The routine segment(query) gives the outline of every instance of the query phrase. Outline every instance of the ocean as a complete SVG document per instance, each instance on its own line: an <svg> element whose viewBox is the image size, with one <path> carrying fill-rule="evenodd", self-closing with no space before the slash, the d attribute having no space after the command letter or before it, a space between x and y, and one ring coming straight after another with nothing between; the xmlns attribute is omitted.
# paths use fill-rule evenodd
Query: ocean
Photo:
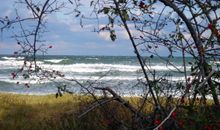
<svg viewBox="0 0 220 130"><path fill-rule="evenodd" d="M59 71L63 73L67 79L73 79L78 81L86 86L100 86L102 87L109 86L124 94L127 94L131 92L134 94L141 93L143 90L143 84L140 84L140 81L144 81L143 74L141 70L140 66L135 56L38 56L37 63L43 68L49 70L54 70ZM4 92L26 94L34 94L38 95L47 94L53 94L57 92L57 87L61 84L66 84L68 89L76 93L83 92L82 88L78 86L75 82L71 81L67 81L61 78L52 79L36 80L38 78L34 76L27 79L23 79L22 76L12 79L11 73L23 65L23 61L24 57L21 56L16 58L12 56L6 55L0 55L0 92ZM177 72L175 68L171 65L166 62L166 58L163 60L157 57L151 58L146 57L144 60L146 64L151 66L148 69L155 73L155 78L166 78L172 82L176 82L183 81L184 77L183 73ZM183 66L182 59L177 57L178 58L173 58L170 62L182 71L184 70ZM187 75L189 75L190 69L189 62L193 62L193 58L186 58L186 65ZM30 88L24 87L26 83L30 84ZM149 78L153 78L153 76L149 76Z"/></svg>

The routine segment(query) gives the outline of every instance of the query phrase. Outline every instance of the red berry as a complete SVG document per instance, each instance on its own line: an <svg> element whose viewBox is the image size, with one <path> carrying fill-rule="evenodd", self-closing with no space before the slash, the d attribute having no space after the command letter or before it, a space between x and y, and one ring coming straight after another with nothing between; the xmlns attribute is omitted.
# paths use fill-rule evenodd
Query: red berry
<svg viewBox="0 0 220 130"><path fill-rule="evenodd" d="M188 82L192 80L191 79L189 76L187 79Z"/></svg>
<svg viewBox="0 0 220 130"><path fill-rule="evenodd" d="M184 124L184 122L182 121L178 121L178 124L181 129L183 128Z"/></svg>
<svg viewBox="0 0 220 130"><path fill-rule="evenodd" d="M211 29L213 28L213 25L212 24L208 24L208 28Z"/></svg>
<svg viewBox="0 0 220 130"><path fill-rule="evenodd" d="M211 130L213 128L209 125L207 125L205 126L206 130Z"/></svg>
<svg viewBox="0 0 220 130"><path fill-rule="evenodd" d="M154 124L158 125L162 122L160 120L156 120L155 119Z"/></svg>
<svg viewBox="0 0 220 130"><path fill-rule="evenodd" d="M16 73L12 72L14 73L11 73L13 79L15 79L16 75Z"/></svg>
<svg viewBox="0 0 220 130"><path fill-rule="evenodd" d="M184 47L183 46L182 51L185 51L187 49Z"/></svg>
<svg viewBox="0 0 220 130"><path fill-rule="evenodd" d="M144 8L145 6L145 4L142 0L139 5L140 8Z"/></svg>
<svg viewBox="0 0 220 130"><path fill-rule="evenodd" d="M176 118L177 113L175 112L174 111L171 115L171 117Z"/></svg>

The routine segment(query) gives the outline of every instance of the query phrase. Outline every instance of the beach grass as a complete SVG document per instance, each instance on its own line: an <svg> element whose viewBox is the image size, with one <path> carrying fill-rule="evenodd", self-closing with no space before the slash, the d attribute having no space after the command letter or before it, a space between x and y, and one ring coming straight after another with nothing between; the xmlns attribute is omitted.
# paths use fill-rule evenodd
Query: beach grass
<svg viewBox="0 0 220 130"><path fill-rule="evenodd" d="M112 102L104 105L105 109L99 109L99 107L89 112L80 118L77 117L86 110L87 110L92 101L92 97L80 95L75 95L65 94L61 97L56 98L55 95L43 95L39 96L35 95L26 95L12 94L0 93L0 130L117 130L120 125L115 122L111 115L115 115L113 117L128 125L132 124L132 113L122 105L120 105L116 102ZM211 101L206 110L198 108L192 113L187 114L187 112L183 110L178 110L176 120L180 122L184 123L184 128L191 129L198 129L206 127L210 124L215 126L217 129L220 122L220 113L219 108L213 107ZM137 97L126 97L126 100L130 102L133 106L137 107L137 106L141 100ZM145 113L151 113L153 109L153 105L148 105L143 109ZM191 125L193 121L195 125Z"/></svg>
<svg viewBox="0 0 220 130"><path fill-rule="evenodd" d="M61 97L56 98L55 95L43 95L39 96L35 95L26 95L12 94L0 93L0 130L91 130L98 130L115 129L116 123L115 125L113 121L109 126L110 117L106 113L101 111L98 107L92 111L86 114L83 117L79 118L77 116L84 112L91 103L92 102L92 98L88 96L76 95L65 94ZM118 116L118 118L127 122L130 117L129 112L122 107L121 106L117 107L112 102L111 105L107 105L108 110L114 110L114 115Z"/></svg>
<svg viewBox="0 0 220 130"><path fill-rule="evenodd" d="M76 110L79 104L83 97L84 102L88 98L79 96L71 95L63 95L63 96L59 98L55 98L55 95L38 96L32 95L30 95L7 94L1 93L0 96L0 129L3 130L10 130L19 129L24 130L45 129L58 129L60 124L59 125L61 117L66 113L66 112Z"/></svg>

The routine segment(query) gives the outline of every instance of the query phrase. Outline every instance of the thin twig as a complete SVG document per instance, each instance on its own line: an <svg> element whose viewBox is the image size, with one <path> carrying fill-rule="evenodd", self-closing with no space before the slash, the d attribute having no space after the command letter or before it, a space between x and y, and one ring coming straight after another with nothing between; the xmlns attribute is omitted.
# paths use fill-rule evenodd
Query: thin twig
<svg viewBox="0 0 220 130"><path fill-rule="evenodd" d="M171 111L167 117L155 128L152 130L157 130L169 119L172 114L176 109L176 105Z"/></svg>

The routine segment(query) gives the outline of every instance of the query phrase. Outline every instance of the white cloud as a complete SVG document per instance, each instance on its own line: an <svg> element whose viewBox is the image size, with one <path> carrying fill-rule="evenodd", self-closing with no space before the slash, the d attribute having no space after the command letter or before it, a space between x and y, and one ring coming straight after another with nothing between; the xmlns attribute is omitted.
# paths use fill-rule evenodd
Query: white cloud
<svg viewBox="0 0 220 130"><path fill-rule="evenodd" d="M116 35L117 39L122 40L129 40L129 38L128 33L124 30L119 30L121 31L116 31ZM102 31L98 33L99 37L107 41L111 41L110 34L108 31Z"/></svg>
<svg viewBox="0 0 220 130"><path fill-rule="evenodd" d="M98 33L99 37L107 41L111 41L110 35L109 32L105 31L102 31Z"/></svg>
<svg viewBox="0 0 220 130"><path fill-rule="evenodd" d="M130 40L128 33L126 30L121 30L123 29L119 30L116 30L116 36L118 40ZM110 33L106 31L103 31L99 32L99 37L107 41L111 41L110 34ZM136 37L140 35L141 33L138 31L134 29L131 29L130 31L132 35L132 36Z"/></svg>
<svg viewBox="0 0 220 130"><path fill-rule="evenodd" d="M128 32L123 28L125 27L122 27L115 25L114 29L116 33L117 39L122 40L129 40L129 37ZM133 24L127 24L130 30L129 31L131 32L132 36L138 36L142 33L141 32L136 30ZM107 41L111 41L109 32L107 31L102 31L99 33L99 37ZM102 28L106 26L104 24L100 24L99 27L100 30Z"/></svg>
<svg viewBox="0 0 220 130"><path fill-rule="evenodd" d="M13 12L11 9L6 10L3 14L3 16L11 17Z"/></svg>

